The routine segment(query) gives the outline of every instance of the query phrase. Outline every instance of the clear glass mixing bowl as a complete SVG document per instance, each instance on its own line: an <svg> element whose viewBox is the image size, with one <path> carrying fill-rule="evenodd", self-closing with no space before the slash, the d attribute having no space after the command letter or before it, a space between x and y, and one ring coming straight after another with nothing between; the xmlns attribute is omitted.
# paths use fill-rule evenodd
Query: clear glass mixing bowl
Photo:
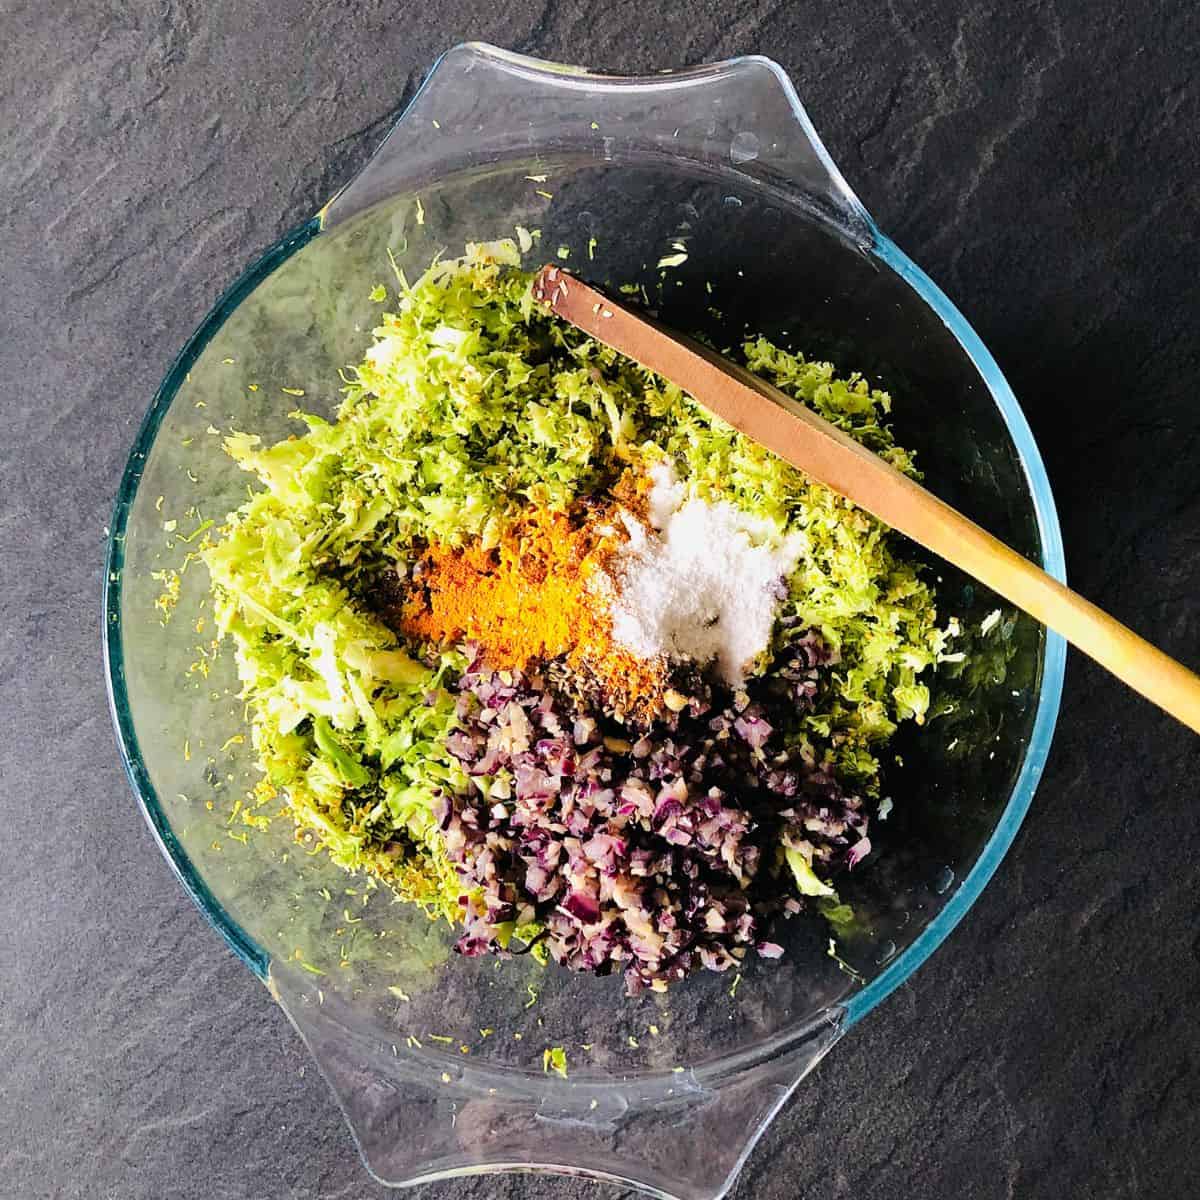
<svg viewBox="0 0 1200 1200"><path fill-rule="evenodd" d="M294 432L292 388L307 408L331 413L338 399L338 368L360 358L379 310L368 294L397 265L414 277L437 252L460 253L464 243L541 229L531 266L568 247L567 265L601 284L642 283L667 324L729 343L746 326L863 372L893 392L899 440L915 448L932 489L1061 579L1061 539L1043 466L1022 413L990 354L944 294L876 228L823 149L787 77L768 59L750 58L650 78L612 79L471 44L447 53L367 168L311 221L272 248L232 286L181 353L152 404L128 463L112 522L105 627L113 712L129 777L163 851L198 906L287 1011L336 1092L370 1171L398 1185L468 1172L538 1168L615 1179L683 1200L721 1196L768 1121L829 1048L937 948L984 887L1023 819L1047 754L1063 679L1064 644L936 562L942 612L960 617L966 661L942 667L935 689L936 720L905 733L888 776L894 811L871 829L878 851L843 889L868 928L827 954L829 931L817 920L792 922L785 959L751 964L739 981L704 972L665 994L625 1000L620 980L585 978L519 958L501 963L452 956L452 934L332 865L278 820L267 832L248 831L230 807L255 780L230 654L215 652L204 627L204 567L186 569L174 617L162 621L163 571L184 559L182 536L240 503L248 480L222 452L216 430L246 429L273 439ZM544 1050L565 1047L568 1078L544 1071ZM688 260L660 280L658 260L684 244Z"/></svg>

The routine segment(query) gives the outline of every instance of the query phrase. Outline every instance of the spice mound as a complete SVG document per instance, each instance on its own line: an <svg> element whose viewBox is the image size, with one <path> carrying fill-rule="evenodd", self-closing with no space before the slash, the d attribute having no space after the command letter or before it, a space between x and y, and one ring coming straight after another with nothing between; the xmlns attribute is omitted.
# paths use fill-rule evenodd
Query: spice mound
<svg viewBox="0 0 1200 1200"><path fill-rule="evenodd" d="M728 686L741 686L747 670L767 650L786 576L796 562L795 538L775 539L769 529L727 503L712 504L688 495L668 467L659 465L643 482L622 482L627 505L616 499L577 505L567 512L531 511L489 543L479 538L463 547L430 546L413 565L406 600L389 605L391 618L407 638L447 644L472 641L491 668L524 670L548 665L558 686L598 705L607 716L646 724L668 710L679 711L706 667Z"/></svg>
<svg viewBox="0 0 1200 1200"><path fill-rule="evenodd" d="M480 538L460 548L431 545L413 566L408 600L393 615L406 638L443 643L476 642L492 668L525 670L531 663L554 664L561 686L590 697L619 718L649 719L662 708L671 673L662 653L636 654L614 641L612 619L606 604L612 585L607 569L627 536L617 508L610 506L576 506L569 514L535 510L511 526L490 547Z"/></svg>

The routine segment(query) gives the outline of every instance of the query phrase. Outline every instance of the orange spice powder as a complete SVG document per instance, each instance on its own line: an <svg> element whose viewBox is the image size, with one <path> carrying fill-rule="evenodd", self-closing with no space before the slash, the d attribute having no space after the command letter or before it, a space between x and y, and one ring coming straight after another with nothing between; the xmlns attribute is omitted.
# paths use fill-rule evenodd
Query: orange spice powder
<svg viewBox="0 0 1200 1200"><path fill-rule="evenodd" d="M613 509L600 505L589 512L578 510L571 514L535 509L520 519L489 549L480 540L459 548L434 544L424 553L413 576L418 581L403 610L400 627L406 636L445 644L467 640L479 643L486 661L495 669L525 669L533 663L563 658L574 672L594 682L612 709L629 714L658 708L666 684L667 668L664 660L639 658L615 644L604 595L610 584L604 566L626 538Z"/></svg>

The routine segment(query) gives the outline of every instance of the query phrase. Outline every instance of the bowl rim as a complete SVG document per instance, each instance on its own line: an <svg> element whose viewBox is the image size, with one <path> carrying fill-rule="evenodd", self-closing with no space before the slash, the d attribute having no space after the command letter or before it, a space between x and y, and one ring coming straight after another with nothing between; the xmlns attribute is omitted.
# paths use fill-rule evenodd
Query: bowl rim
<svg viewBox="0 0 1200 1200"><path fill-rule="evenodd" d="M859 1021L909 978L949 936L984 890L1011 846L1030 807L1048 757L1060 707L1066 663L1066 639L1047 628L1043 648L1038 704L1024 758L1001 818L971 868L949 900L912 943L879 975L844 1001L846 1029ZM1043 460L1025 415L1000 367L970 323L933 280L886 235L868 214L872 253L904 280L945 324L975 366L999 410L1016 449L1030 492L1041 545L1043 569L1059 582L1066 583L1065 556L1057 510Z"/></svg>
<svg viewBox="0 0 1200 1200"><path fill-rule="evenodd" d="M175 357L142 420L120 481L109 526L103 593L103 647L108 700L124 771L152 834L177 879L210 924L220 934L239 959L264 983L267 979L271 956L237 923L204 882L204 878L176 838L144 761L129 702L126 684L121 606L127 522L142 479L143 466L163 421L192 366L234 310L261 282L318 234L321 224L316 216L285 235L265 251L225 290Z"/></svg>
<svg viewBox="0 0 1200 1200"><path fill-rule="evenodd" d="M120 482L110 523L103 596L103 645L109 705L124 770L156 842L185 891L233 951L262 982L267 983L272 956L248 934L217 899L175 835L143 759L126 688L121 608L127 522L141 482L143 465L172 402L194 363L234 310L266 278L323 230L320 212L269 247L224 292L174 359L141 423ZM943 908L882 973L840 1002L843 1029L853 1026L907 980L953 931L989 882L1012 843L1028 811L1047 759L1059 709L1065 670L1066 644L1059 634L1047 630L1043 648L1037 710L1023 761L999 821L974 863ZM879 229L864 211L871 240L867 251L906 282L943 322L974 365L1006 424L1029 488L1042 550L1042 567L1055 578L1065 582L1065 557L1055 504L1044 464L1026 417L996 361L964 316L925 272ZM792 1041L791 1031L783 1030L749 1056L773 1056ZM704 1066L725 1071L746 1060L747 1050L737 1050Z"/></svg>

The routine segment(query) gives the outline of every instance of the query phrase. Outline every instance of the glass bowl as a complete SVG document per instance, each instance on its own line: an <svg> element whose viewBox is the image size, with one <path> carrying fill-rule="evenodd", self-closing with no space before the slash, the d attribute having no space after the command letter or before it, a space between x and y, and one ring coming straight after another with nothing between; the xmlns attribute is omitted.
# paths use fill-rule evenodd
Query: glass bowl
<svg viewBox="0 0 1200 1200"><path fill-rule="evenodd" d="M315 217L265 253L229 290L179 354L144 420L119 491L109 550L105 634L112 707L129 779L164 853L197 905L288 1013L338 1097L369 1170L384 1183L410 1184L467 1172L541 1169L603 1177L683 1200L722 1196L769 1119L818 1060L942 942L984 887L1019 829L1047 755L1063 678L1064 644L942 564L933 563L942 614L959 617L965 660L939 668L932 720L903 734L886 774L893 813L871 827L876 853L842 889L863 927L835 947L819 917L790 923L784 960L750 964L738 978L704 972L663 994L625 1000L620 980L581 977L519 957L501 963L452 955L453 934L336 867L279 820L264 831L248 829L233 808L256 780L232 663L206 632L204 567L183 570L174 614L165 620L161 598L201 522L219 519L244 498L248 478L223 454L218 429L287 437L298 391L306 408L331 413L339 398L338 368L360 359L379 311L368 295L396 266L414 277L438 252L461 253L464 243L541 230L529 264L566 252L565 264L600 284L640 283L665 323L727 343L748 327L863 373L892 392L898 440L916 450L930 488L1061 579L1060 532L1042 462L1020 409L990 354L948 299L873 223L822 147L785 73L756 57L641 79L609 78L469 44L446 53L370 164ZM564 1047L568 1076L546 1070L546 1049ZM656 267L680 242L688 258L670 272Z"/></svg>

